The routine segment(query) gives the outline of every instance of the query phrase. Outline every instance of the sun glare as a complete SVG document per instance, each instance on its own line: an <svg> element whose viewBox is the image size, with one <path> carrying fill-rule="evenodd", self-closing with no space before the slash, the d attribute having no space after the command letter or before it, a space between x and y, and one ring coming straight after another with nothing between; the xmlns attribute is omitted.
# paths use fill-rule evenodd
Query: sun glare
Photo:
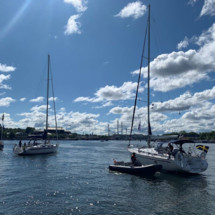
<svg viewBox="0 0 215 215"><path fill-rule="evenodd" d="M21 17L28 7L32 1L33 0L25 0L21 7L19 8L18 9L14 16L12 18L6 25L6 27L5 25L0 33L0 39L3 39L15 25Z"/></svg>

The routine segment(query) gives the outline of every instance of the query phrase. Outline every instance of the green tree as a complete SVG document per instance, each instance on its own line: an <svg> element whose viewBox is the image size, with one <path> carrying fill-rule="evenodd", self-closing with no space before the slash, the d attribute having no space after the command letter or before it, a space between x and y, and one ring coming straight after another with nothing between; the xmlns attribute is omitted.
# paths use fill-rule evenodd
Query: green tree
<svg viewBox="0 0 215 215"><path fill-rule="evenodd" d="M28 134L33 134L35 130L36 129L32 127L28 127L25 129L25 133Z"/></svg>

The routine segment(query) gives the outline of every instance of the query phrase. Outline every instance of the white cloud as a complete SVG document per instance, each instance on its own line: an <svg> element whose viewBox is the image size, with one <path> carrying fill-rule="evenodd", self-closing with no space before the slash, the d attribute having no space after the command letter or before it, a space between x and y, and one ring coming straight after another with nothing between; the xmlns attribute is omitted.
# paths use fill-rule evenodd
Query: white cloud
<svg viewBox="0 0 215 215"><path fill-rule="evenodd" d="M97 114L88 113L72 112L68 112L68 113L63 109L61 109L60 113L58 113L57 117L58 121L58 125L59 125L67 129L67 130L71 130L72 132L83 133L90 133L95 132L101 129L100 127L101 125L98 120L97 118L101 115Z"/></svg>
<svg viewBox="0 0 215 215"><path fill-rule="evenodd" d="M174 52L167 54L162 54L155 58L151 63L151 86L154 90L166 92L172 90L185 87L186 86L191 85L200 81L209 79L208 73L215 71L215 24L213 24L208 30L203 32L199 37L195 36L188 40L194 42L201 47L197 50L193 50L191 49L185 52L183 51ZM147 69L146 66L143 70L144 77L147 77ZM137 70L132 73L137 74L140 72Z"/></svg>
<svg viewBox="0 0 215 215"><path fill-rule="evenodd" d="M51 102L55 101L55 103L58 99L58 97L49 97L49 101Z"/></svg>
<svg viewBox="0 0 215 215"><path fill-rule="evenodd" d="M65 3L72 4L78 12L83 12L87 10L87 5L86 7L87 1L85 0L64 0Z"/></svg>
<svg viewBox="0 0 215 215"><path fill-rule="evenodd" d="M189 44L188 38L186 36L183 41L182 41L177 45L177 49L180 50L187 47Z"/></svg>
<svg viewBox="0 0 215 215"><path fill-rule="evenodd" d="M75 15L74 15L70 17L65 28L64 34L66 35L77 34L81 34L80 27L81 27L81 23L76 20L79 19L81 15L79 14Z"/></svg>
<svg viewBox="0 0 215 215"><path fill-rule="evenodd" d="M61 109L57 112L57 116L58 126L71 131L72 132L76 132L81 134L83 133L88 134L94 132L92 133L97 133L97 134L106 132L106 124L98 121L99 114L86 113L74 112L66 112L65 108L59 108ZM20 127L25 128L29 126L30 127L34 127L37 129L43 129L45 125L45 115L46 105L37 106L39 105L32 107L30 111L28 112L24 112L17 115L20 117L22 117L22 119L15 123L16 122L12 123L16 126L10 126L13 127ZM49 118L49 125L50 127L54 127L55 119L55 115L54 117L53 111L50 111Z"/></svg>
<svg viewBox="0 0 215 215"><path fill-rule="evenodd" d="M108 114L128 114L132 113L133 107L128 108L130 107L115 107L111 109Z"/></svg>
<svg viewBox="0 0 215 215"><path fill-rule="evenodd" d="M24 97L19 99L21 100L19 101L23 102L27 99Z"/></svg>
<svg viewBox="0 0 215 215"><path fill-rule="evenodd" d="M189 50L186 52L173 52L169 54L164 54L160 55L155 59L151 63L151 87L156 91L161 91L165 92L179 88L182 88L188 85L190 85L204 79L208 79L207 72L211 71L214 67L214 62L208 63L208 58L206 61L200 53L193 50ZM147 66L143 70L144 77L147 77ZM137 70L132 73L135 74L140 72Z"/></svg>
<svg viewBox="0 0 215 215"><path fill-rule="evenodd" d="M35 127L37 129L43 129L45 126L45 113L35 110L31 111L33 112L26 112L18 114L18 116L25 117L18 122L19 126L23 128L30 127Z"/></svg>
<svg viewBox="0 0 215 215"><path fill-rule="evenodd" d="M214 16L215 14L215 0L205 0L204 3L203 7L201 11L200 16L207 15Z"/></svg>
<svg viewBox="0 0 215 215"><path fill-rule="evenodd" d="M12 72L16 70L16 68L12 66L8 66L4 64L1 64L0 62L0 72Z"/></svg>
<svg viewBox="0 0 215 215"><path fill-rule="evenodd" d="M94 103L96 102L113 101L126 100L133 99L136 92L137 84L138 83L128 82L124 82L122 86L118 87L117 87L113 85L112 86L106 85L105 87L101 88L95 93L95 97L91 98L87 97L79 97L74 100L74 102L90 102ZM140 87L138 92L142 92L144 88ZM110 103L107 104L110 105Z"/></svg>
<svg viewBox="0 0 215 215"><path fill-rule="evenodd" d="M179 132L183 130L187 131L187 132L191 131L196 132L200 132L209 131L213 130L213 129L215 125L215 120L214 116L215 112L215 105L211 103L205 101L204 105L194 107L187 111L182 115L179 115L179 118L174 119L170 119L170 118L162 123L161 124L158 120L153 126L154 127L156 132L160 133Z"/></svg>
<svg viewBox="0 0 215 215"><path fill-rule="evenodd" d="M106 102L101 106L104 107L108 107L113 105L114 104L110 101Z"/></svg>
<svg viewBox="0 0 215 215"><path fill-rule="evenodd" d="M138 1L130 3L121 10L116 16L123 18L134 17L132 18L137 19L139 18L145 14L147 10L147 7L140 2L141 1Z"/></svg>
<svg viewBox="0 0 215 215"><path fill-rule="evenodd" d="M197 92L192 95L190 92L186 92L178 97L174 99L167 101L160 103L162 102L155 102L153 106L153 111L163 112L168 111L185 111L195 106L200 106L202 107L206 104L204 103L214 99L215 99L215 87L211 88L213 89L208 89L201 92Z"/></svg>
<svg viewBox="0 0 215 215"><path fill-rule="evenodd" d="M10 86L3 84L3 82L10 79L11 75L8 75L0 74L0 89L6 89L10 90L12 88Z"/></svg>
<svg viewBox="0 0 215 215"><path fill-rule="evenodd" d="M125 82L121 87L117 87L112 85L113 86L108 86L108 85L104 87L99 89L95 94L97 98L103 98L101 99L110 101L115 100L125 100L133 98L137 85L137 83L127 82Z"/></svg>
<svg viewBox="0 0 215 215"><path fill-rule="evenodd" d="M31 111L36 111L41 112L46 111L46 107L48 107L46 105L43 105L39 106L35 106L31 108Z"/></svg>
<svg viewBox="0 0 215 215"><path fill-rule="evenodd" d="M95 107L93 108L97 109L101 109L101 108L113 106L113 103L110 101L106 101L108 102L103 102L102 104Z"/></svg>
<svg viewBox="0 0 215 215"><path fill-rule="evenodd" d="M213 89L208 89L201 92L197 92L193 94L187 92L174 99L169 100L164 102L155 102L151 107L151 123L153 134L160 134L172 132L179 132L183 130L189 131L200 132L205 131L212 130L215 125L215 118L213 117L215 114L215 106L212 102L215 98L215 87L211 88ZM118 107L120 106L111 108L108 114L121 115L111 123L111 127L115 127L113 128L116 129L116 121L123 122L124 127L130 129L133 109L133 107ZM147 107L140 107L136 106L136 111L134 125L134 132L138 133L138 125L141 120L142 133L147 133ZM176 118L176 119L171 118L173 114L177 114Z"/></svg>
<svg viewBox="0 0 215 215"><path fill-rule="evenodd" d="M6 98L1 98L0 101L0 107L9 107L11 103L15 102L15 99L13 99L10 97L4 97Z"/></svg>
<svg viewBox="0 0 215 215"><path fill-rule="evenodd" d="M126 131L128 128L130 133L131 121L132 123L133 106L131 107L115 107L110 110L108 114L120 115L120 117L114 120L111 126L114 127L118 121L123 124L123 127L126 128ZM136 107L136 112L134 120L133 131L133 133L147 133L147 126L148 128L147 121L147 108L145 107L140 107L142 108ZM151 112L151 123L152 123L154 127L154 131L156 131L155 129L159 124L156 122L162 122L167 119L167 115L166 117L164 114L156 112ZM141 121L141 131L138 131L138 126Z"/></svg>
<svg viewBox="0 0 215 215"><path fill-rule="evenodd" d="M38 97L34 99L29 100L31 101L29 102L43 102L44 101L44 97Z"/></svg>
<svg viewBox="0 0 215 215"><path fill-rule="evenodd" d="M215 14L215 0L204 0L204 4L201 11L200 16L207 15L214 16ZM188 3L192 5L193 5L199 0L189 0L189 2Z"/></svg>

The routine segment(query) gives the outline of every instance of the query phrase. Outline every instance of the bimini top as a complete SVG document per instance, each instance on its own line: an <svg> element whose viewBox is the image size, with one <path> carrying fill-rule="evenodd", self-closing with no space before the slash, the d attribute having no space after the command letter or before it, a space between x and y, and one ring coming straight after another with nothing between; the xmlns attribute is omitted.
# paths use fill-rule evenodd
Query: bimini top
<svg viewBox="0 0 215 215"><path fill-rule="evenodd" d="M194 143L194 141L190 140L175 140L168 143L172 143L178 145L182 145L186 143Z"/></svg>

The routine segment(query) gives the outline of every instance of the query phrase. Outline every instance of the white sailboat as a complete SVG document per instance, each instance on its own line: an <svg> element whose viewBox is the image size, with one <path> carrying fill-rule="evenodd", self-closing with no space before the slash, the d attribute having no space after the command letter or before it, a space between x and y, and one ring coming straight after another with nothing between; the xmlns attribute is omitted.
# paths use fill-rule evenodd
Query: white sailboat
<svg viewBox="0 0 215 215"><path fill-rule="evenodd" d="M208 152L209 147L201 145L195 146L195 144L193 148L189 147L189 150L185 150L184 144L190 145L193 141L184 140L170 141L167 147L164 147L165 143L157 143L157 146L151 146L151 138L152 132L151 134L150 117L150 4L148 10L148 20L147 24L148 42L148 103L148 132L147 147L143 148L134 147L129 143L128 151L131 153L135 153L137 159L140 163L145 165L152 164L157 164L162 165L162 170L185 173L198 174L206 170L208 165L206 158L207 150ZM138 93L143 58L143 54L142 56L140 70L138 81L137 89L137 93ZM132 130L137 98L137 94L136 94L131 129L132 134ZM197 150L200 149L201 153Z"/></svg>
<svg viewBox="0 0 215 215"><path fill-rule="evenodd" d="M49 91L50 71L50 55L48 55L48 62L47 89L46 108L46 127L44 131L43 138L42 140L32 140L27 143L28 144L24 143L24 144L20 141L18 145L17 144L15 145L13 150L15 154L20 155L30 155L47 154L56 153L58 148L58 143L53 144L47 139L48 125L48 120L49 96ZM54 96L53 94L53 99L54 107L56 131L57 138L58 140L57 129L57 122L56 118L55 103ZM53 90L53 81L52 83L52 92Z"/></svg>
<svg viewBox="0 0 215 215"><path fill-rule="evenodd" d="M0 150L3 150L4 146L3 138L3 134L4 122L3 124L4 120L4 113L2 116L1 132L1 136L0 143Z"/></svg>

